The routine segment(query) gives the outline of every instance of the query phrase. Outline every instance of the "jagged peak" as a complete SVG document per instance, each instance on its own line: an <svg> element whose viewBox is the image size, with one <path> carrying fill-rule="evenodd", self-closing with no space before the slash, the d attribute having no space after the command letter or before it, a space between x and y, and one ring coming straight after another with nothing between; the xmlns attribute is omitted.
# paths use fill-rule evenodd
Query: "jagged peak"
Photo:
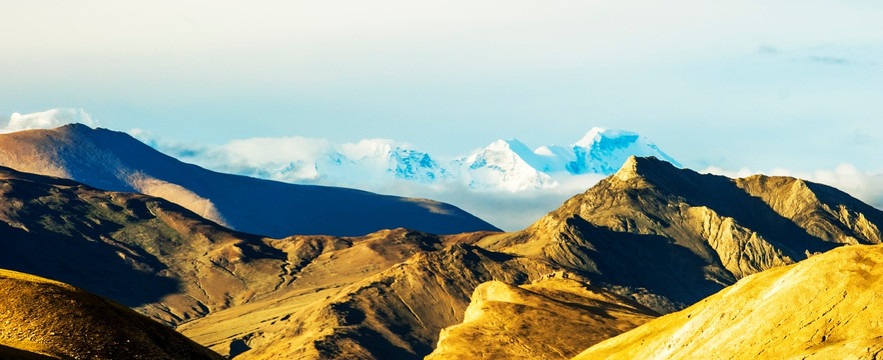
<svg viewBox="0 0 883 360"><path fill-rule="evenodd" d="M623 181L638 177L645 179L664 175L678 169L672 164L666 161L658 159L654 156L642 157L634 156L630 156L619 170L613 176Z"/></svg>

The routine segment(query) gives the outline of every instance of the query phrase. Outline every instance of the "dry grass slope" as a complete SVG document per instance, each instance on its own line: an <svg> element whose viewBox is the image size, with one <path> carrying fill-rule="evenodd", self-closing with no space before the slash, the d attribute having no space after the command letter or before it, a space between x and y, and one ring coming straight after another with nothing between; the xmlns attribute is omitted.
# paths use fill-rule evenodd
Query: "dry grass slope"
<svg viewBox="0 0 883 360"><path fill-rule="evenodd" d="M0 331L0 357L18 359L223 359L220 356L166 327L121 305L63 283L12 271L0 270Z"/></svg>
<svg viewBox="0 0 883 360"><path fill-rule="evenodd" d="M682 311L664 316L624 334L593 346L574 359L804 359L883 359L883 322L879 316L883 311L883 245L856 245L842 247L810 258L797 264L770 270L744 278L734 285Z"/></svg>
<svg viewBox="0 0 883 360"><path fill-rule="evenodd" d="M497 280L512 284L519 284L547 277L557 272L557 268L533 260L491 252L465 244L456 244L440 250L419 252L405 261L367 278L336 290L324 292L322 297L278 321L272 335L265 338L240 356L247 359L319 359L342 358L375 359L421 359L432 351L438 340L440 330L460 322L475 287L486 281ZM292 307L288 303L281 306Z"/></svg>

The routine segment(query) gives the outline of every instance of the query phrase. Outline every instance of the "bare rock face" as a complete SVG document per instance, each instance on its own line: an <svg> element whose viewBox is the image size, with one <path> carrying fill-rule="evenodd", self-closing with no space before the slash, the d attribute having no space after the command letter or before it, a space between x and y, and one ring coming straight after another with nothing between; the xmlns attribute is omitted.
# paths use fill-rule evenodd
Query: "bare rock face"
<svg viewBox="0 0 883 360"><path fill-rule="evenodd" d="M573 359L871 359L883 359L883 323L879 319L881 308L880 295L883 291L883 245L858 245L843 247L812 257L797 264L769 270L750 276L686 309L654 320L626 333L591 347Z"/></svg>
<svg viewBox="0 0 883 360"><path fill-rule="evenodd" d="M586 275L596 283L622 294L627 294L660 312L668 312L682 308L718 291L745 276L805 259L810 254L823 252L844 244L876 244L882 242L878 224L883 224L883 213L833 188L792 178L757 176L735 180L720 176L699 174L690 170L677 168L656 158L631 158L620 170L584 193L576 196L523 231L490 236L478 244L488 249L548 260L570 270Z"/></svg>
<svg viewBox="0 0 883 360"><path fill-rule="evenodd" d="M199 345L173 330L121 305L66 284L26 274L4 270L0 270L0 329L0 358L9 359L158 359L223 359L222 357Z"/></svg>
<svg viewBox="0 0 883 360"><path fill-rule="evenodd" d="M550 278L519 286L510 285L499 281L493 281L481 284L475 289L462 323L442 330L437 348L426 360L455 359L568 359L582 351L587 344L593 344L622 333L655 318L657 313L630 300L598 288L588 287L584 283L568 279Z"/></svg>

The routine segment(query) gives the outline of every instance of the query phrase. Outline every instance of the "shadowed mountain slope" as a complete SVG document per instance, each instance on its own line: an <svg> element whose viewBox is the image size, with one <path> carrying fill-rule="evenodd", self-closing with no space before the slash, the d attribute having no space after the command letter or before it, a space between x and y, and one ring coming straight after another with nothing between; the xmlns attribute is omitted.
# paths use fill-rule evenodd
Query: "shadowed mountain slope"
<svg viewBox="0 0 883 360"><path fill-rule="evenodd" d="M883 323L879 318L883 288L883 245L843 247L812 257L795 265L769 270L750 276L686 309L657 319L624 334L595 345L574 359L879 359L883 358Z"/></svg>
<svg viewBox="0 0 883 360"><path fill-rule="evenodd" d="M490 236L478 244L489 249L549 260L565 268L584 274L596 282L662 312L669 312L693 303L748 275L805 259L808 254L826 251L843 244L874 244L882 242L878 223L883 225L883 213L833 188L792 178L756 176L736 180L720 176L699 174L691 170L678 168L657 159L631 157L620 170L584 193L576 196L523 231Z"/></svg>
<svg viewBox="0 0 883 360"><path fill-rule="evenodd" d="M114 191L137 192L164 198L185 207L206 218L241 231L279 237L295 234L318 234L348 236L367 234L378 230L402 227L441 234L498 229L454 206L430 200L380 195L359 190L319 186L298 185L214 172L169 157L124 133L73 124L49 130L32 130L0 135L0 164L23 171L72 179L95 187Z"/></svg>
<svg viewBox="0 0 883 360"><path fill-rule="evenodd" d="M222 308L241 303L255 295L273 290L282 283L287 254L269 245L269 239L233 232L165 200L137 194L110 192L96 189L68 180L18 172L7 168L0 168L0 246L0 267L60 280L112 299L169 323L175 323Z"/></svg>
<svg viewBox="0 0 883 360"><path fill-rule="evenodd" d="M168 328L121 305L66 284L26 274L0 269L0 329L0 358L7 359L217 359L223 358Z"/></svg>
<svg viewBox="0 0 883 360"><path fill-rule="evenodd" d="M479 285L475 290L462 323L442 330L437 347L426 360L457 359L568 359L582 351L587 344L593 344L622 333L655 318L658 314L632 301L577 281L566 279L547 279L516 287L496 280Z"/></svg>

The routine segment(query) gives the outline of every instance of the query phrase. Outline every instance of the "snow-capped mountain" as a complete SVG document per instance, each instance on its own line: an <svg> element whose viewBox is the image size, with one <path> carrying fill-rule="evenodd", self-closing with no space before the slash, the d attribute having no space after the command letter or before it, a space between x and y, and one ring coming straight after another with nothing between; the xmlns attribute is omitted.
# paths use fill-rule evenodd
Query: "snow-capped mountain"
<svg viewBox="0 0 883 360"><path fill-rule="evenodd" d="M198 164L218 171L293 183L367 187L395 180L402 180L422 184L432 184L450 180L452 176L448 169L426 153L415 150L409 145L397 143L387 139L365 139L355 143L333 144L325 140L296 137L272 138L258 138L238 140L219 146L172 145L154 141L138 133L133 135L154 147L183 161Z"/></svg>
<svg viewBox="0 0 883 360"><path fill-rule="evenodd" d="M513 191L554 187L558 185L557 180L572 175L592 174L607 175L614 174L630 156L653 156L677 164L674 160L645 138L634 132L618 130L609 130L597 127L592 129L581 139L568 147L553 145L540 147L532 151L524 144L516 139L508 140L499 140L465 158L458 163L464 168L461 172L467 180L471 188Z"/></svg>
<svg viewBox="0 0 883 360"><path fill-rule="evenodd" d="M462 159L452 162L452 166L457 169L462 181L466 183L470 188L485 190L500 190L513 192L530 189L540 189L554 185L555 183L548 174L539 170L527 161L533 160L532 153L527 146L515 139L510 140L498 140L486 147Z"/></svg>
<svg viewBox="0 0 883 360"><path fill-rule="evenodd" d="M583 137L569 146L547 145L532 150L518 139L499 140L463 156L438 159L409 145L386 139L365 139L356 143L334 144L325 140L297 137L244 139L213 147L184 147L166 146L149 141L153 146L182 160L220 171L286 182L356 187L364 189L389 188L390 183L400 181L422 185L452 184L465 186L476 191L492 191L513 192L554 188L571 176L588 174L607 175L614 173L630 155L653 156L677 164L674 160L645 138L634 132L593 128Z"/></svg>
<svg viewBox="0 0 883 360"><path fill-rule="evenodd" d="M323 139L294 136L239 139L221 145L175 144L136 129L130 130L129 134L156 149L179 160L219 172L297 184L339 186L395 195L433 199L457 204L508 230L518 230L572 195L583 191L619 168L629 155L652 156L675 163L673 159L644 137L634 132L594 128L570 145L550 145L531 147L516 139L494 141L485 147L466 152L456 149L444 155L426 153L413 145L387 139L366 139L350 143L336 143ZM90 115L80 109L56 109L34 114L13 114L0 132L53 127L72 122L95 124ZM66 171L78 172L78 164L74 162L65 167ZM193 197L193 203L201 203L200 197Z"/></svg>
<svg viewBox="0 0 883 360"><path fill-rule="evenodd" d="M681 167L676 161L663 152L654 144L648 141L647 138L633 132L618 130L609 130L597 127L592 129L581 139L571 146L576 159L567 163L567 171L574 174L597 173L607 175L615 173L630 156L653 156Z"/></svg>

